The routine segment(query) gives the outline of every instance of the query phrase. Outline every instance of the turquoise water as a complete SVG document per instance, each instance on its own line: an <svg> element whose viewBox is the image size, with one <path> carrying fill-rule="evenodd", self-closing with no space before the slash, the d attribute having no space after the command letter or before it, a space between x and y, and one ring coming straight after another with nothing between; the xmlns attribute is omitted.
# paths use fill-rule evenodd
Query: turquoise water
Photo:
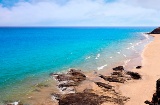
<svg viewBox="0 0 160 105"><path fill-rule="evenodd" d="M11 97L15 97L15 94L20 95L28 91L30 87L49 78L49 73L54 72L58 72L67 70L70 68L77 68L82 69L87 71L90 70L98 70L109 67L111 65L115 62L119 61L123 61L133 57L133 55L139 54L137 52L141 51L142 43L146 38L142 33L149 32L155 28L153 27L73 27L65 28L67 27L61 28L57 27L51 28L12 28L2 27L0 30L0 101L8 99Z"/></svg>

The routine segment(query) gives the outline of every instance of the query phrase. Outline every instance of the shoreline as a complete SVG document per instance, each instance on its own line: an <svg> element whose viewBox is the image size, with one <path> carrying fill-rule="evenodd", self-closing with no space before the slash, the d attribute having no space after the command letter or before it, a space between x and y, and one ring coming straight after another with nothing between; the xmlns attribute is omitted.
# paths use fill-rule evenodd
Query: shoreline
<svg viewBox="0 0 160 105"><path fill-rule="evenodd" d="M84 72L87 77L88 79L89 77L89 81L85 81L80 84L80 85L76 87L76 91L79 92L81 92L86 89L93 89L97 91L95 92L99 94L99 93L103 91L97 86L93 83L89 82L92 81L105 82L103 83L107 82L103 80L96 76L98 75L95 75L95 71L90 72L92 71L86 72L86 71ZM143 58L142 60L143 57L141 59L141 55L140 57L131 59L133 60L132 62L128 62L126 66L128 66L127 69L127 70L130 69L128 70L133 71L131 68L134 68L136 64L138 67L138 65L143 65L142 62ZM58 103L56 100L55 102L52 100L50 94L49 96L48 94L48 99L44 101L42 101L43 100L45 99L42 99L41 102L41 103L46 104L47 102L47 105L54 104L54 105L58 105ZM121 90L121 87L124 87L122 86L128 83L121 84L111 83L112 85L116 86L116 91L120 92L118 93L122 93L122 94L123 96L127 96L128 95L123 95L124 94L126 93L123 93L123 90ZM107 75L111 73L112 72L114 72L111 69L110 67L110 69L106 71L107 70L100 70L96 71L96 74L103 74ZM60 92L56 91L52 90L53 91L49 91L51 95L51 92L58 93ZM42 92L46 92L46 89L48 88L44 89L43 88ZM141 53L142 56L143 53L145 48L144 48ZM115 64L114 67L118 66L120 64ZM134 81L134 80L130 81L128 82L131 83ZM148 44L145 44L145 47L148 46ZM141 60L140 62L135 62L139 60L140 60ZM112 103L110 104L106 104L108 105L112 105ZM150 44L152 42L148 43ZM140 81L142 80L137 80ZM40 93L35 93L38 94ZM34 94L33 96L35 97ZM33 103L35 104L34 101ZM139 63L141 62L141 64ZM137 81L136 79L135 81ZM105 105L105 103L103 104ZM50 99L49 97L50 96ZM32 100L33 102L33 99Z"/></svg>
<svg viewBox="0 0 160 105"><path fill-rule="evenodd" d="M57 103L58 102L53 102L53 101L50 94L53 92L59 93L56 87L57 86L53 86L53 83L52 86L46 87L43 88L42 86L41 90L40 88L41 92L32 92L31 94L27 95L27 100L25 101L28 101L35 105L42 104L42 103L46 105L46 104L48 105L52 104L56 105ZM101 74L108 75L112 72L112 67L116 67L116 66L123 65L121 61L120 63L115 64L110 68L106 70L106 68L105 68L102 70L96 70L96 74L97 73L95 76L95 71L84 71L84 72L88 79L89 77L89 81L82 82L77 88L76 86L76 90L79 92L82 92L83 90L88 89L94 88L98 94L100 94L98 93L103 91L93 83L89 82L91 80L105 82L107 82L103 80L98 77L97 78L97 74ZM134 61L130 62L126 62L128 63L124 66L129 66L124 69L131 70L132 72L131 68L134 68L136 64L137 66L142 64L139 64L139 62L135 62L142 59L139 57L131 59ZM120 87L122 87L120 86L125 84L118 84L118 85L114 83L111 83L111 84L116 86L116 91L120 92L122 91L118 88ZM139 52L142 54L144 52ZM56 83L54 82L54 85L58 83ZM106 104L109 105L111 104ZM142 50L144 51L144 49ZM54 87L54 89L52 88ZM123 96L125 96L124 94ZM44 98L45 96L45 100ZM146 47L146 44L145 45ZM147 45L148 47L148 44ZM123 91L122 92L123 94ZM46 94L43 94L44 93ZM41 95L43 96L40 96ZM34 100L35 99L37 100Z"/></svg>
<svg viewBox="0 0 160 105"><path fill-rule="evenodd" d="M158 58L160 57L158 53L158 52L160 48L159 46L160 42L158 39L160 39L160 34L149 34L154 37L154 40L148 44L146 46L143 51L141 55L142 57L142 68L137 70L138 69L133 69L132 71L140 73L142 75L142 79L137 81L132 81L121 86L120 87L119 89L123 95L130 97L130 101L127 102L126 105L147 105L144 103L146 100L150 100L151 101L153 93L155 93L156 84L156 80L159 79L160 75L160 73L158 69L160 68L160 65L156 62L160 62L160 60Z"/></svg>

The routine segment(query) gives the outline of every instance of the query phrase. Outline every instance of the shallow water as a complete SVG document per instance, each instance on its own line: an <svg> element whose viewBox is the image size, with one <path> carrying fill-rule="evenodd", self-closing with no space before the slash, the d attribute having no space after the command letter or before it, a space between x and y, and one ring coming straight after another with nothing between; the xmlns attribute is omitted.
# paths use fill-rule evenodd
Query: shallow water
<svg viewBox="0 0 160 105"><path fill-rule="evenodd" d="M57 28L53 28L0 28L0 63L0 101L7 100L17 100L23 95L30 91L37 83L43 82L49 79L49 73L54 72L60 72L68 70L70 68L78 68L86 71L93 70L98 70L105 69L109 68L118 62L125 63L129 62L134 57L140 56L140 53L146 44L151 40L145 35L142 33L150 32L155 27L83 27Z"/></svg>

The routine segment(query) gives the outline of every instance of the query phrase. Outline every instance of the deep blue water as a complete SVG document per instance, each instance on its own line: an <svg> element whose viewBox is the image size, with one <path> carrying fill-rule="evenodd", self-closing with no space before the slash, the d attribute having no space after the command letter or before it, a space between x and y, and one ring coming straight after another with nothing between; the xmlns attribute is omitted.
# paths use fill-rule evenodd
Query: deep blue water
<svg viewBox="0 0 160 105"><path fill-rule="evenodd" d="M95 70L100 69L97 67L101 67L107 63L108 65L112 62L119 60L125 60L124 56L119 56L117 52L123 52L127 57L131 57L130 51L123 48L129 48L132 44L140 42L146 38L141 34L143 33L152 31L155 27L89 27L81 27L55 28L17 28L10 28L5 27L0 29L0 100L6 99L6 97L14 96L14 94L18 92L25 87L28 88L38 82L44 81L48 78L49 73L54 72L59 72L65 70L69 68L77 68L85 70ZM114 59L108 59L112 57Z"/></svg>

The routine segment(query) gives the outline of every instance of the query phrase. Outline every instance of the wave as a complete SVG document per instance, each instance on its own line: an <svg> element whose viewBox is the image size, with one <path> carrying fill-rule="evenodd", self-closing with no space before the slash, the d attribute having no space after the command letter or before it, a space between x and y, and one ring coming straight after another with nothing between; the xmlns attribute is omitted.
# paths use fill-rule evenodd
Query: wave
<svg viewBox="0 0 160 105"><path fill-rule="evenodd" d="M104 65L96 68L98 69L96 70L102 70L105 66L106 68L107 64Z"/></svg>
<svg viewBox="0 0 160 105"><path fill-rule="evenodd" d="M126 60L124 62L124 66L123 64L124 68L128 63L129 61L130 63L131 59Z"/></svg>
<svg viewBox="0 0 160 105"><path fill-rule="evenodd" d="M90 59L92 57L90 56L89 56L84 59Z"/></svg>
<svg viewBox="0 0 160 105"><path fill-rule="evenodd" d="M120 52L118 52L116 53L120 54Z"/></svg>
<svg viewBox="0 0 160 105"><path fill-rule="evenodd" d="M98 53L95 59L98 59L100 57L100 53L99 55Z"/></svg>

